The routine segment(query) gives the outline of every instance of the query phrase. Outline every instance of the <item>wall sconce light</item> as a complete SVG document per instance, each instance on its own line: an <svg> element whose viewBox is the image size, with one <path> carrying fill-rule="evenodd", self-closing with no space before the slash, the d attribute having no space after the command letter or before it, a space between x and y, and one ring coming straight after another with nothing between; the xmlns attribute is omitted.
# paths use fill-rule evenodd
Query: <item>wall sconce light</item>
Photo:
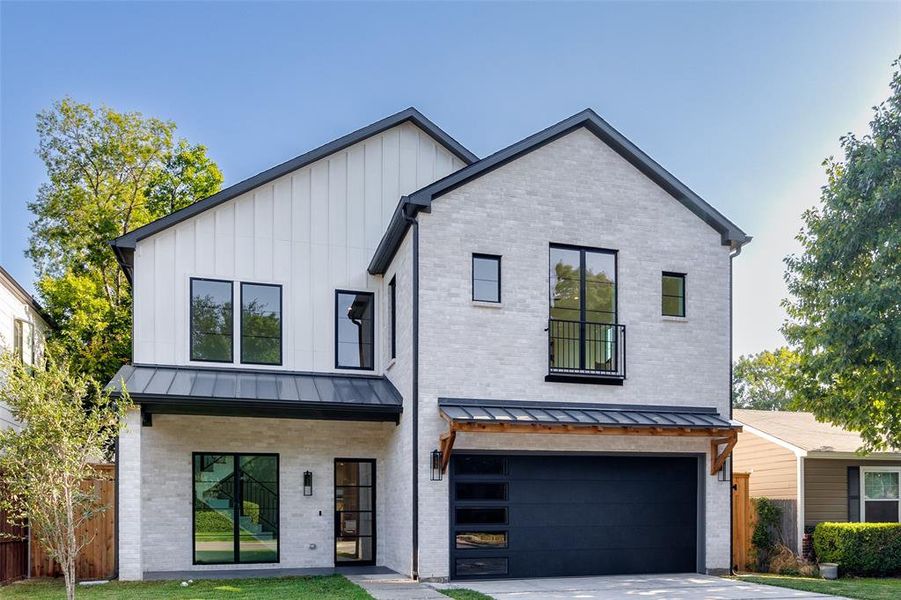
<svg viewBox="0 0 901 600"><path fill-rule="evenodd" d="M311 471L305 471L303 475L303 496L312 496L313 492L312 473Z"/></svg>
<svg viewBox="0 0 901 600"><path fill-rule="evenodd" d="M718 481L725 482L731 481L731 454L724 462L719 472L717 473Z"/></svg>
<svg viewBox="0 0 901 600"><path fill-rule="evenodd" d="M436 449L431 452L431 475L430 479L433 481L440 481L443 479L442 464L442 453Z"/></svg>

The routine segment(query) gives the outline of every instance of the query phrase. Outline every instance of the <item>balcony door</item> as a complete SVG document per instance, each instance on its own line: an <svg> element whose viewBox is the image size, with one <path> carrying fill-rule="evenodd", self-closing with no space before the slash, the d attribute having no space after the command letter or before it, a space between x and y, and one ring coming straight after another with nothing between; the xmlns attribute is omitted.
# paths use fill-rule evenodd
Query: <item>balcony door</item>
<svg viewBox="0 0 901 600"><path fill-rule="evenodd" d="M612 251L551 244L549 267L549 307L550 371L591 374L619 372L619 339L617 322L616 252Z"/></svg>
<svg viewBox="0 0 901 600"><path fill-rule="evenodd" d="M335 459L335 562L337 566L364 565L375 565L375 459Z"/></svg>

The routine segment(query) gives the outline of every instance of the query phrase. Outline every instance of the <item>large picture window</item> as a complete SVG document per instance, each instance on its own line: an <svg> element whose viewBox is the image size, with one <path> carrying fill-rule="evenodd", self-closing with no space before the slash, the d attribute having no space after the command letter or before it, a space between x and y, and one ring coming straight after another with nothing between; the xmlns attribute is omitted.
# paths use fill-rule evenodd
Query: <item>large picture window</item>
<svg viewBox="0 0 901 600"><path fill-rule="evenodd" d="M232 282L226 281L194 278L190 280L191 288L190 335L190 351L191 361L232 362L233 358L233 293Z"/></svg>
<svg viewBox="0 0 901 600"><path fill-rule="evenodd" d="M901 496L899 496L899 483L901 483L901 469L893 467L863 467L861 471L861 500L862 504L861 511L862 520L866 522L901 522Z"/></svg>
<svg viewBox="0 0 901 600"><path fill-rule="evenodd" d="M193 458L193 514L194 564L254 563L279 562L279 501L278 456L273 454L222 454L194 453Z"/></svg>
<svg viewBox="0 0 901 600"><path fill-rule="evenodd" d="M336 295L336 368L361 369L372 370L374 362L374 326L373 311L374 297L372 293L366 292L343 291L339 290Z"/></svg>
<svg viewBox="0 0 901 600"><path fill-rule="evenodd" d="M241 283L241 363L256 364L278 365L282 363L282 287L277 285Z"/></svg>

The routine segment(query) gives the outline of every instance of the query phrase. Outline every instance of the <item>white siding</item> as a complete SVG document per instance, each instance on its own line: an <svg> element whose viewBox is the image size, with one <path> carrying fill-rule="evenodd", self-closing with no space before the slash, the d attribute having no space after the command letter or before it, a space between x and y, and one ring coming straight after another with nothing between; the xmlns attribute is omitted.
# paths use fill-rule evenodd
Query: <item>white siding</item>
<svg viewBox="0 0 901 600"><path fill-rule="evenodd" d="M189 280L192 276L283 285L283 364L272 369L334 371L334 289L346 289L376 292L376 314L381 316L381 279L370 277L365 270L401 196L461 168L464 164L428 135L411 124L404 124L363 141L236 198L138 243L135 254L135 310L134 363L192 364L189 358ZM240 341L236 325L234 356L239 367ZM376 352L376 365L382 365L380 342Z"/></svg>

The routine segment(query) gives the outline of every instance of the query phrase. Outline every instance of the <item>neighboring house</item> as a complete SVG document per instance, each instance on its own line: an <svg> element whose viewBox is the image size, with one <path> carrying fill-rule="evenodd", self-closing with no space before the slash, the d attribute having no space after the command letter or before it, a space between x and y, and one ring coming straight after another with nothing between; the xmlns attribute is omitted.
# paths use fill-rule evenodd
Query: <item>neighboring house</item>
<svg viewBox="0 0 901 600"><path fill-rule="evenodd" d="M424 579L670 572L727 572L730 565L730 485L724 463L740 427L730 421L731 259L751 239L591 111L580 113L481 160L412 108L306 153L111 242L134 288L134 364L123 367L110 386L125 384L141 409L133 411L119 442L119 575L124 580L196 572L376 565Z"/></svg>
<svg viewBox="0 0 901 600"><path fill-rule="evenodd" d="M901 501L899 497L899 481L901 477L901 452L881 452L861 455L856 452L863 444L859 434L826 423L818 422L812 413L735 409L734 418L744 426L733 454L733 469L737 472L749 472L750 496L782 500L791 515L785 527L791 542L801 551L805 531L809 533L819 522L897 522L901 521Z"/></svg>
<svg viewBox="0 0 901 600"><path fill-rule="evenodd" d="M42 357L45 336L50 326L51 320L31 295L4 269L0 266L0 351L14 350L25 364L33 364ZM0 400L0 429L17 425L8 408Z"/></svg>

